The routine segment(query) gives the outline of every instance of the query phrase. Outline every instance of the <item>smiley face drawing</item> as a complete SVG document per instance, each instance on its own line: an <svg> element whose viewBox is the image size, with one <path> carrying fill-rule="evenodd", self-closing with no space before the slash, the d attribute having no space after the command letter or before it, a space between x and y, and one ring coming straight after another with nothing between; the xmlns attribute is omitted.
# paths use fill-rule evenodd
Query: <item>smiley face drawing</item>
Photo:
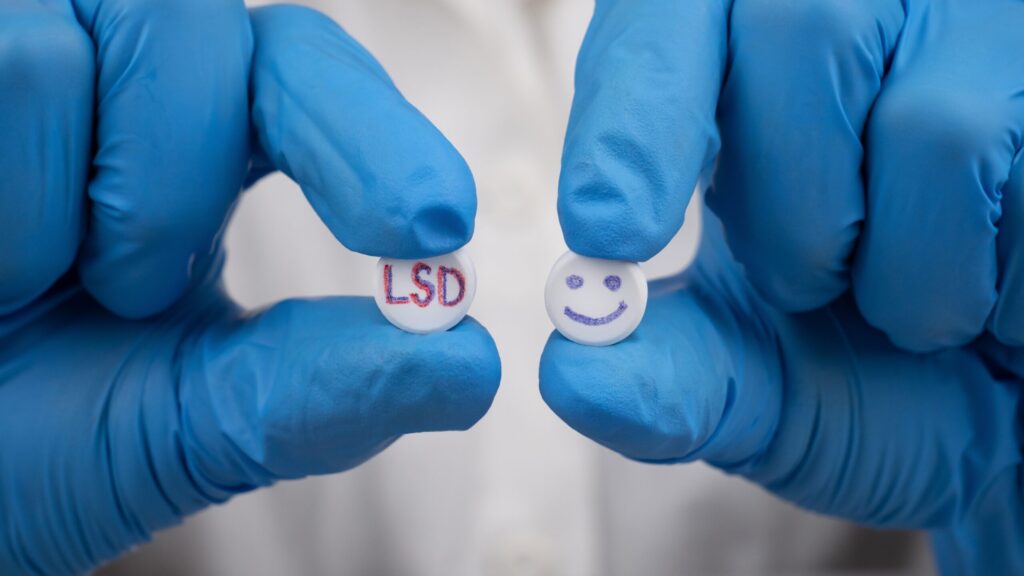
<svg viewBox="0 0 1024 576"><path fill-rule="evenodd" d="M594 346L604 346L616 343L628 337L638 326L644 314L648 297L646 277L636 263L583 257L568 251L554 265L547 281L545 296L547 312L556 328L563 336L577 343Z"/></svg>

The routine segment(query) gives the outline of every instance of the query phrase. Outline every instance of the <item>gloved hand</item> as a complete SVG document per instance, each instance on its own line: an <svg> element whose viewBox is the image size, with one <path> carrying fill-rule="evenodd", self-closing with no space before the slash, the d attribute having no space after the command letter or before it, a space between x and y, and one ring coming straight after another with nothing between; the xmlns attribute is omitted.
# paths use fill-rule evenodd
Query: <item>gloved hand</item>
<svg viewBox="0 0 1024 576"><path fill-rule="evenodd" d="M1024 327L1020 232L1024 215L1024 169L1020 160L1024 119L1024 53L1018 40L1024 21L1024 4L1013 0L957 1L736 0L699 2L600 0L577 64L577 93L567 134L558 211L568 245L579 254L642 261L657 253L677 231L697 179L711 178L702 245L696 264L677 278L653 284L645 320L631 338L611 348L586 348L552 335L541 362L541 391L546 401L571 427L628 457L653 462L707 461L810 509L881 527L923 528L932 532L940 565L946 573L1024 573L1024 401L1024 353L1020 348Z"/></svg>
<svg viewBox="0 0 1024 576"><path fill-rule="evenodd" d="M248 13L241 0L85 0L65 1L7 0L0 7L0 198L0 574L85 572L207 505L281 479L346 470L366 460L405 433L468 428L487 411L501 373L495 345L481 325L469 319L448 333L412 336L389 326L367 297L287 301L257 314L245 314L226 297L219 282L223 259L218 232L244 184L278 168L299 182L320 216L346 247L369 254L416 258L452 251L471 239L476 204L474 183L466 164L443 136L400 95L378 63L329 19L305 9L277 6Z"/></svg>

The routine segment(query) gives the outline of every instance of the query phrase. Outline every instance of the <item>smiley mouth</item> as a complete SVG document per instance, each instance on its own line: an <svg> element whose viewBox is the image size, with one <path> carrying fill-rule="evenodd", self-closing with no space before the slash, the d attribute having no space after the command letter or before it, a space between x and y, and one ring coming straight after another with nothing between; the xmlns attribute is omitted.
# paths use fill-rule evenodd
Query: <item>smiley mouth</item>
<svg viewBox="0 0 1024 576"><path fill-rule="evenodd" d="M628 307L624 301L620 301L617 309L605 316L597 318L592 317L573 311L568 305L564 309L564 314L573 321L590 326L599 326L607 324L617 319L625 312Z"/></svg>

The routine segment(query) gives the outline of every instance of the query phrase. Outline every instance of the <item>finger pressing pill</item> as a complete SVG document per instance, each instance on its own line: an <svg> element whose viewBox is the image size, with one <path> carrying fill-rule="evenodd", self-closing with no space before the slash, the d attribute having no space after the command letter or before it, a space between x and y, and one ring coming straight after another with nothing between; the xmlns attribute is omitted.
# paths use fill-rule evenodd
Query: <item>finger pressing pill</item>
<svg viewBox="0 0 1024 576"><path fill-rule="evenodd" d="M415 260L382 258L378 261L375 294L375 300L384 317L395 326L405 331L417 334L424 334L448 330L460 322L466 315L474 298L476 289L476 275L472 262L462 250L445 255Z"/></svg>
<svg viewBox="0 0 1024 576"><path fill-rule="evenodd" d="M570 251L565 254L554 264L546 284L545 299L548 314L555 327L563 336L577 343L594 346L604 346L617 343L631 335L643 318L648 298L647 280L637 263L583 257Z"/></svg>

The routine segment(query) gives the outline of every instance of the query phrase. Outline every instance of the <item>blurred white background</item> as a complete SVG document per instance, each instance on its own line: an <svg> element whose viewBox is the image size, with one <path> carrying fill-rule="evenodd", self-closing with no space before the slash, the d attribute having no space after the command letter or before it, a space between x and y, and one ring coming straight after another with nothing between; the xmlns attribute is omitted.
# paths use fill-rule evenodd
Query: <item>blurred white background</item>
<svg viewBox="0 0 1024 576"><path fill-rule="evenodd" d="M107 569L104 574L322 574L438 576L503 575L594 575L930 573L925 543L910 534L877 534L799 511L742 482L701 465L657 467L632 463L589 442L560 422L544 405L537 389L537 362L551 327L543 308L543 287L549 266L565 250L554 207L563 134L571 101L574 60L593 5L589 0L323 0L309 3L328 13L378 57L405 95L439 126L470 163L479 187L477 233L470 247L481 283L472 313L490 329L502 353L504 378L492 411L471 432L408 436L363 467L341 475L284 483L204 512ZM228 289L245 306L258 307L286 297L371 293L374 259L345 251L319 221L297 187L279 175L265 180L244 198L228 234ZM685 228L668 249L645 267L652 277L677 272L693 257L699 232L699 219L693 209Z"/></svg>

